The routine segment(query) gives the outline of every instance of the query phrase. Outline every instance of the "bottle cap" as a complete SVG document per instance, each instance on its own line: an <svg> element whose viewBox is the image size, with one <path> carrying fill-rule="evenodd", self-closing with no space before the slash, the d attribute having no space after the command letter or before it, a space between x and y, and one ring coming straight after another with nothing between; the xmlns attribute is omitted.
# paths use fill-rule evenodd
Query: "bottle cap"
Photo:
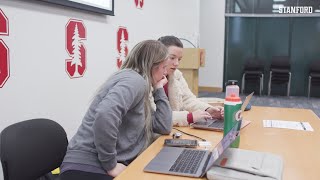
<svg viewBox="0 0 320 180"><path fill-rule="evenodd" d="M226 84L226 86L231 85L238 85L238 81L236 80L228 80Z"/></svg>
<svg viewBox="0 0 320 180"><path fill-rule="evenodd" d="M233 102L240 102L241 100L239 96L237 96L233 93L231 93L231 95L225 98L227 99L224 100L228 101Z"/></svg>

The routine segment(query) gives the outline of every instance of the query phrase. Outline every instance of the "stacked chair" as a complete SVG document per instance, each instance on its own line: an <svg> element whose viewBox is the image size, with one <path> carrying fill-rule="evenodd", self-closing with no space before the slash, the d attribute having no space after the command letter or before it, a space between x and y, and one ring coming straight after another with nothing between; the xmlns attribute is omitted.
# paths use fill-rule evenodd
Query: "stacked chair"
<svg viewBox="0 0 320 180"><path fill-rule="evenodd" d="M263 91L264 73L264 64L262 60L258 58L254 57L256 58L249 58L246 62L244 66L243 72L242 79L241 93L244 93L246 85L246 83L257 84L259 85L259 95L261 95Z"/></svg>
<svg viewBox="0 0 320 180"><path fill-rule="evenodd" d="M271 93L272 88L272 84L278 84L276 85L285 84L287 85L287 96L290 96L291 75L291 70L290 59L288 56L274 56L271 61L271 64L269 74L268 93L269 96Z"/></svg>
<svg viewBox="0 0 320 180"><path fill-rule="evenodd" d="M317 61L313 61L310 65L309 71L308 88L308 98L310 97L311 89L312 86L320 86L320 60L315 60Z"/></svg>

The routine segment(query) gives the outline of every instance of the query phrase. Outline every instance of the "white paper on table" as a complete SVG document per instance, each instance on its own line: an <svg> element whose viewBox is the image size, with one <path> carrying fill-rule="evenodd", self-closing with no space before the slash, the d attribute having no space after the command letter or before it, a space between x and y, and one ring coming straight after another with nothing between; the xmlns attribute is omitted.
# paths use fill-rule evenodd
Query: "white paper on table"
<svg viewBox="0 0 320 180"><path fill-rule="evenodd" d="M290 121L272 120L263 120L263 126L267 128L281 128L297 130L310 131L314 131L309 122L304 122Z"/></svg>
<svg viewBox="0 0 320 180"><path fill-rule="evenodd" d="M201 147L203 147L207 148L212 146L211 142L207 141L198 141L198 145Z"/></svg>

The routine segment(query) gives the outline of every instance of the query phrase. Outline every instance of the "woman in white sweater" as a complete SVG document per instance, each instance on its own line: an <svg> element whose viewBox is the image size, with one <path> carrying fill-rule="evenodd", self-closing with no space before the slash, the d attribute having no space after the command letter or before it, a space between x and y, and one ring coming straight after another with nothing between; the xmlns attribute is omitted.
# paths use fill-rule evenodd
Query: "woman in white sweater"
<svg viewBox="0 0 320 180"><path fill-rule="evenodd" d="M202 119L207 119L212 118L219 119L223 119L224 113L223 107L219 106L214 107L208 104L197 99L195 95L191 92L182 74L178 69L179 63L182 58L183 43L175 36L165 36L158 39L161 42L168 48L169 56L168 64L167 69L168 77L168 83L164 87L166 93L169 99L170 105L173 111L173 126L186 126L194 122L196 122Z"/></svg>

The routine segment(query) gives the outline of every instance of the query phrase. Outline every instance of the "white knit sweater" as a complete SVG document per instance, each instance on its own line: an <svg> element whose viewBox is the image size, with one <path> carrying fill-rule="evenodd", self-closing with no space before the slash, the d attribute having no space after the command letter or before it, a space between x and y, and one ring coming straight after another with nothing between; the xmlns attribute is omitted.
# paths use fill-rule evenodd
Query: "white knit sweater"
<svg viewBox="0 0 320 180"><path fill-rule="evenodd" d="M208 104L197 99L195 95L191 92L186 81L183 76L181 71L177 70L176 69L172 76L171 74L168 78L168 90L169 102L173 112L172 116L173 120L173 125L176 126L187 126L188 124L187 119L187 115L189 112L193 112L197 110L204 110L212 106ZM153 100L151 95L151 102L153 109L156 109L156 107Z"/></svg>

